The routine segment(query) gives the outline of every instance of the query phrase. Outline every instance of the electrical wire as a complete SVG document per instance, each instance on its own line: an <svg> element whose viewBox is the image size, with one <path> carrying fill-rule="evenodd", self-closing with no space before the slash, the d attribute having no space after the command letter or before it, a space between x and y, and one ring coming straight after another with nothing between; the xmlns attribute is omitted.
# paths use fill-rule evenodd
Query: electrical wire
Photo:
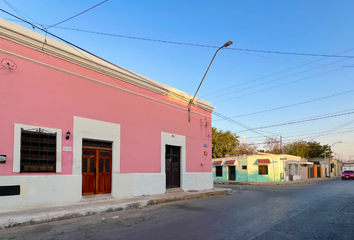
<svg viewBox="0 0 354 240"><path fill-rule="evenodd" d="M60 37L47 31L48 30L39 27L31 23L26 20L20 18L0 8L0 12L1 11L26 23L58 39L64 42L73 47L78 49L103 61L120 69L126 72L131 75L133 75L143 81L160 89L168 94L178 98L182 101L187 102L186 101L183 97L176 93L168 89L163 87L148 79L142 76L124 68L108 61L84 49ZM203 109L203 107L199 106L199 108Z"/></svg>
<svg viewBox="0 0 354 240"><path fill-rule="evenodd" d="M95 34L104 35L123 38L127 38L131 39L148 41L166 43L179 45L183 45L199 47L210 48L214 48L216 49L220 47L218 46L213 46L209 45L197 44L181 42L162 40L147 38L130 36L117 34L107 33L78 29L73 28L69 28L59 27L64 29L77 31ZM263 50L255 49L237 48L229 47L224 50L232 50L250 52L258 52L274 54L296 55L304 56L319 57L326 57L347 58L354 58L354 56L349 56L351 55L345 56L334 55L324 54L305 53L293 52L277 51Z"/></svg>
<svg viewBox="0 0 354 240"><path fill-rule="evenodd" d="M221 114L214 111L213 114L214 115L215 115L228 121L242 127L247 129L247 131L251 131L255 133L264 137L269 137L259 132L254 130L250 127L241 123L231 119Z"/></svg>
<svg viewBox="0 0 354 240"><path fill-rule="evenodd" d="M342 116L352 114L354 113L354 111L351 112L350 112L339 114L333 115L322 117L318 117L310 119L298 121L289 122L280 124L269 125L267 126L252 128L253 131L254 130L269 128L280 126L290 125L295 124L306 122L312 121L325 119L330 118ZM247 130L239 132L239 133L244 132L252 130L250 128L249 130Z"/></svg>
<svg viewBox="0 0 354 240"><path fill-rule="evenodd" d="M208 98L205 99L208 100L223 97L227 95L234 94L234 93L243 91L249 89L253 88L267 84L277 81L294 76L304 73L308 72L321 68L326 67L324 66L321 66L313 68L300 72L296 73L279 78L268 81L251 86L227 93L226 93L216 96ZM342 59L340 60L333 63L335 63L343 61L345 61L348 59ZM345 67L342 67L338 69L345 69Z"/></svg>
<svg viewBox="0 0 354 240"><path fill-rule="evenodd" d="M234 119L232 118L237 118L247 116L263 113L277 110L286 108L300 105L305 104L322 100L337 96L338 96L349 93L354 92L354 90L351 90L343 92L340 93L327 96L320 98L315 99L301 102L292 104L279 107L265 110L250 113L234 116L228 118ZM218 119L216 120L212 120L215 121L220 121L223 119Z"/></svg>
<svg viewBox="0 0 354 240"><path fill-rule="evenodd" d="M329 57L325 57L308 63L302 64L298 66L294 67L281 71L268 75L267 75L263 77L257 78L253 80L244 82L230 87L207 94L202 96L203 97L216 94L222 92L235 88L240 86L254 82L270 77L283 73L289 71L305 66L309 64L312 64L317 62L328 58ZM354 48L347 50L338 53L333 55L338 55L344 53L354 50Z"/></svg>
<svg viewBox="0 0 354 240"><path fill-rule="evenodd" d="M97 4L90 8L71 17L62 21L52 25L47 28L48 29L61 24L74 18L87 12L100 5L108 1L109 0L104 0L106 1L103 1L98 4Z"/></svg>
<svg viewBox="0 0 354 240"><path fill-rule="evenodd" d="M340 68L321 73L307 77L300 79L278 85L271 87L260 90L253 92L245 94L235 97L234 97L224 100L212 103L215 104L216 104L228 101L239 98L246 96L252 95L258 93L270 90L284 86L298 82L306 80L312 78L320 76L326 74L341 70L345 69L343 68Z"/></svg>

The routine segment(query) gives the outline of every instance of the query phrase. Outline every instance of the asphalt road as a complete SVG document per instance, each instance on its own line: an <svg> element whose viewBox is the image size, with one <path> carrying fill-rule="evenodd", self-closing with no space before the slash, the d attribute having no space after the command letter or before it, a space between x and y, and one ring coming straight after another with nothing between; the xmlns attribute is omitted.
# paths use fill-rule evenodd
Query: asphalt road
<svg viewBox="0 0 354 240"><path fill-rule="evenodd" d="M272 239L354 239L354 180L342 181L337 179L320 181L291 185L261 186L226 186L235 190L232 194L207 198L162 204L139 209L108 213L101 215L72 219L37 225L11 228L0 230L0 240L41 239L96 239L103 240L108 239L153 240L167 239L171 240L184 239Z"/></svg>

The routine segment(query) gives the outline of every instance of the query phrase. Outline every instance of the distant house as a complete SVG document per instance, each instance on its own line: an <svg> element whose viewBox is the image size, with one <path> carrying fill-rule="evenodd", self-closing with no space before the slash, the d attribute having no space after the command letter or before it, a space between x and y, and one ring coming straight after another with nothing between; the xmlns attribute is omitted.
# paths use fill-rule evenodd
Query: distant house
<svg viewBox="0 0 354 240"><path fill-rule="evenodd" d="M0 211L17 209L77 203L88 195L107 194L113 198L120 198L164 193L171 188L178 188L185 191L209 189L213 188L213 181L211 161L211 116L214 109L211 104L200 99L195 99L189 112L189 102L193 96L118 66L103 59L0 18L0 107L1 111L0 124Z"/></svg>
<svg viewBox="0 0 354 240"><path fill-rule="evenodd" d="M319 158L312 158L308 159L308 161L313 163L313 166L310 166L309 169L309 178L323 178L328 177L329 171L329 162L328 158L323 158L317 157Z"/></svg>
<svg viewBox="0 0 354 240"><path fill-rule="evenodd" d="M301 179L301 167L300 162L301 158L299 157L288 155L279 155L264 153L256 153L254 154L245 154L233 155L229 157L213 159L213 177L214 181L238 181L261 182L270 182L293 181Z"/></svg>

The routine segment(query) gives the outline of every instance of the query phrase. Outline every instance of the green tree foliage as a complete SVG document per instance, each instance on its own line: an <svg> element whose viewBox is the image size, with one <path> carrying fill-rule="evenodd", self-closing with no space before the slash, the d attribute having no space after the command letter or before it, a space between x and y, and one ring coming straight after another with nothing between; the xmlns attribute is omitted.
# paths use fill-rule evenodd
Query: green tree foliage
<svg viewBox="0 0 354 240"><path fill-rule="evenodd" d="M323 158L328 157L328 145L322 145L318 142L314 141L307 141L299 140L301 141L296 141L289 143L288 143L283 146L283 152L287 154L292 155L299 156L305 158L314 158L319 157Z"/></svg>
<svg viewBox="0 0 354 240"><path fill-rule="evenodd" d="M228 131L218 130L219 129L213 127L212 130L212 157L215 158L220 158L225 157L226 154L230 154L235 153L235 149L239 142L237 134L230 132L232 131Z"/></svg>

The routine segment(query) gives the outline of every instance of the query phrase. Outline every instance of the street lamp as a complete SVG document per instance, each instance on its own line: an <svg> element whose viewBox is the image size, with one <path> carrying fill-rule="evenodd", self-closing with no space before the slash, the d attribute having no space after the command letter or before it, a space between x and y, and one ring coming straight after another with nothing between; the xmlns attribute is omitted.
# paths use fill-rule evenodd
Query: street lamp
<svg viewBox="0 0 354 240"><path fill-rule="evenodd" d="M209 69L216 55L220 49L225 48L233 44L233 42L231 41L229 41L224 44L224 45L219 48L218 48L213 57L203 77L199 85L197 90L196 91L196 92L193 97L194 98L190 100L189 105L189 110L188 108L189 116L189 120L188 120L190 123L190 115L191 109L191 105L193 102L203 82L205 77L206 76Z"/></svg>
<svg viewBox="0 0 354 240"><path fill-rule="evenodd" d="M331 163L330 158L331 160L331 147L337 143L342 143L342 141L338 141L329 146L329 163L328 172L328 176L330 179L330 175Z"/></svg>

